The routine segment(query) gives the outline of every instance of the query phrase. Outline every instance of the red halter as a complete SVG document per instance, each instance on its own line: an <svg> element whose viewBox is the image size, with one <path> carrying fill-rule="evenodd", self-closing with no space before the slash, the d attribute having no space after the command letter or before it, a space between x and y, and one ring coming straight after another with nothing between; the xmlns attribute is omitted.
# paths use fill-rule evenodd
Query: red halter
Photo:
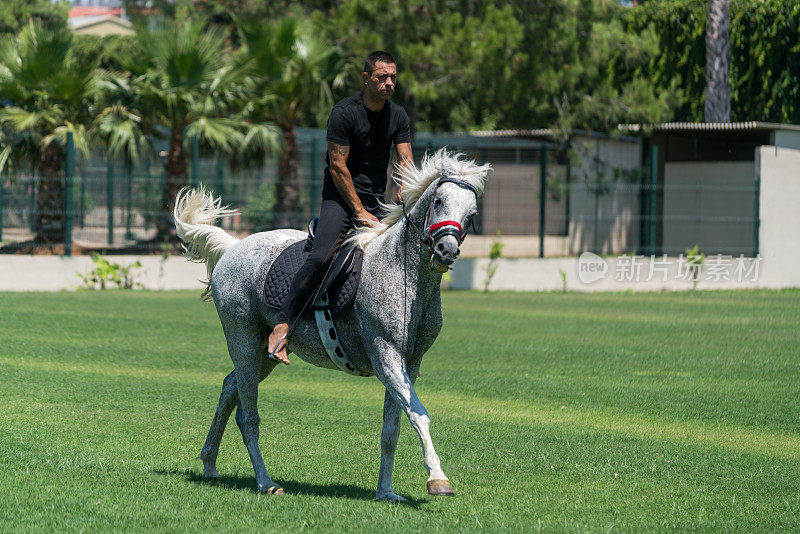
<svg viewBox="0 0 800 534"><path fill-rule="evenodd" d="M428 205L422 230L412 223L411 223L403 205L404 217L407 224L412 227L423 237L423 241L427 246L429 259L433 262L433 248L435 240L440 236L448 234L454 236L460 245L466 236L466 232L459 222L452 220L447 220L432 224L429 223L438 188L442 183L450 182L470 190L478 197L478 192L474 186L468 182L452 174L448 173L444 168L442 174L435 184L432 195Z"/></svg>
<svg viewBox="0 0 800 534"><path fill-rule="evenodd" d="M477 196L477 190L470 184L464 180L452 175L446 175L443 170L442 176L438 179L433 191L431 199L429 203L424 224L425 237L429 248L429 253L432 253L434 241L441 235L449 234L454 236L460 245L466 236L464 229L459 222L452 220L447 220L432 224L429 223L438 189L443 183L450 182L470 190Z"/></svg>
<svg viewBox="0 0 800 534"><path fill-rule="evenodd" d="M446 220L434 224L430 226L429 231L431 234L437 229L446 226L450 225L455 226L458 230L459 234L463 235L463 230L461 224L456 221L450 220Z"/></svg>

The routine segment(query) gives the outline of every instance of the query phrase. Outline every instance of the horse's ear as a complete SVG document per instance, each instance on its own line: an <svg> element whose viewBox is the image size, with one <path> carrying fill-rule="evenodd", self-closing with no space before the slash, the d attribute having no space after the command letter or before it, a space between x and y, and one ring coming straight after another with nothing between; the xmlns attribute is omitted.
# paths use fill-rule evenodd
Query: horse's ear
<svg viewBox="0 0 800 534"><path fill-rule="evenodd" d="M444 178L455 177L456 173L449 163L447 159L442 159L442 168L441 177Z"/></svg>

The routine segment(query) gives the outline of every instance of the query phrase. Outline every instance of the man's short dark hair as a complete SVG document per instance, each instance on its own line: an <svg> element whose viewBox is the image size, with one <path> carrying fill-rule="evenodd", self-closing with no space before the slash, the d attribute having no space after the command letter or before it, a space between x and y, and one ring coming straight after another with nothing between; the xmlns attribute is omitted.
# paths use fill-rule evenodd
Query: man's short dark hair
<svg viewBox="0 0 800 534"><path fill-rule="evenodd" d="M383 51L374 51L368 55L365 63L364 70L367 74L371 75L374 71L377 62L383 62L389 64L395 64L396 66L396 61L392 55L387 52Z"/></svg>

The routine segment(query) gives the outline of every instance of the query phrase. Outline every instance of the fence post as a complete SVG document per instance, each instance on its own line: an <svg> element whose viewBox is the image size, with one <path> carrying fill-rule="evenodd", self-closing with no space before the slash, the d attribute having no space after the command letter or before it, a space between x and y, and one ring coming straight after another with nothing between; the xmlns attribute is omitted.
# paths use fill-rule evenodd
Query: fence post
<svg viewBox="0 0 800 534"><path fill-rule="evenodd" d="M37 226L36 220L37 212L36 208L37 204L36 194L37 196L37 185L38 173L32 169L30 177L30 191L29 214L30 214L29 225L31 232L36 232Z"/></svg>
<svg viewBox="0 0 800 534"><path fill-rule="evenodd" d="M318 140L316 137L312 137L311 140L310 159L310 190L311 200L310 204L311 208L311 212L310 216L313 217L319 212L319 185L321 182L319 175Z"/></svg>
<svg viewBox="0 0 800 534"><path fill-rule="evenodd" d="M114 229L113 208L114 196L113 192L114 184L114 170L112 161L108 159L107 164L107 219L108 235L107 240L109 244L113 244L114 240Z"/></svg>
<svg viewBox="0 0 800 534"><path fill-rule="evenodd" d="M218 154L216 155L215 180L215 192L218 197L223 197L224 195L223 189L224 185L223 180L224 176L223 165L223 161L221 156Z"/></svg>
<svg viewBox="0 0 800 534"><path fill-rule="evenodd" d="M72 239L73 217L73 181L74 159L74 141L72 132L67 132L66 149L65 189L65 256L72 256Z"/></svg>
<svg viewBox="0 0 800 534"><path fill-rule="evenodd" d="M540 259L544 257L545 224L546 186L547 160L547 148L541 145L540 150L540 203L539 220L540 232L539 255Z"/></svg>
<svg viewBox="0 0 800 534"><path fill-rule="evenodd" d="M149 229L151 220L150 213L150 200L151 186L150 159L149 157L145 159L144 179L145 177L144 190L144 202L143 206L144 224L145 230Z"/></svg>
<svg viewBox="0 0 800 534"><path fill-rule="evenodd" d="M2 173L0 173L0 246L2 246L2 242L3 220L3 193L4 183L2 177Z"/></svg>
<svg viewBox="0 0 800 534"><path fill-rule="evenodd" d="M655 257L656 251L656 223L657 195L656 191L658 176L658 146L651 146L650 177L650 214L649 229L650 255Z"/></svg>
<svg viewBox="0 0 800 534"><path fill-rule="evenodd" d="M215 193L218 199L224 197L223 190L223 185L224 187L223 178L223 162L222 158L219 153L216 154L215 177ZM218 218L216 222L216 226L222 227L223 218Z"/></svg>
<svg viewBox="0 0 800 534"><path fill-rule="evenodd" d="M192 143L192 155L191 180L190 185L194 186L199 184L198 170L199 158L199 137L194 137Z"/></svg>
<svg viewBox="0 0 800 534"><path fill-rule="evenodd" d="M125 170L126 174L126 224L125 239L132 240L133 236L131 231L132 219L132 185L133 179L132 166L132 162L126 160L126 166Z"/></svg>
<svg viewBox="0 0 800 534"><path fill-rule="evenodd" d="M759 251L759 240L760 218L760 174L761 170L760 165L760 159L758 149L756 149L756 166L754 189L755 187L754 196L754 234L753 241L754 245L753 250L753 258L757 258Z"/></svg>
<svg viewBox="0 0 800 534"><path fill-rule="evenodd" d="M78 212L79 210L79 223L81 228L85 227L86 199L86 178L85 163L83 160L80 167L81 176L80 179L80 202Z"/></svg>

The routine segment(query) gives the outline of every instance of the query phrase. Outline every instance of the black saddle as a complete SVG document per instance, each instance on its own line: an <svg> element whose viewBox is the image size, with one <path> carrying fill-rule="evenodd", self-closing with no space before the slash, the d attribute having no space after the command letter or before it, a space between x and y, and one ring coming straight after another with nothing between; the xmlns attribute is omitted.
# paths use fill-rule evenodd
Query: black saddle
<svg viewBox="0 0 800 534"><path fill-rule="evenodd" d="M353 303L360 277L363 251L352 243L338 250L330 262L327 272L316 292L316 298L328 295L327 306L315 305L311 302L304 310L302 315L310 317L314 309L328 309L334 317ZM309 235L307 239L295 242L281 252L278 257L267 270L263 263L261 270L267 272L258 278L263 278L262 291L264 302L268 308L280 309L288 296L289 289L296 273L305 262L311 250L314 238L314 233L318 219L314 218L309 225Z"/></svg>

